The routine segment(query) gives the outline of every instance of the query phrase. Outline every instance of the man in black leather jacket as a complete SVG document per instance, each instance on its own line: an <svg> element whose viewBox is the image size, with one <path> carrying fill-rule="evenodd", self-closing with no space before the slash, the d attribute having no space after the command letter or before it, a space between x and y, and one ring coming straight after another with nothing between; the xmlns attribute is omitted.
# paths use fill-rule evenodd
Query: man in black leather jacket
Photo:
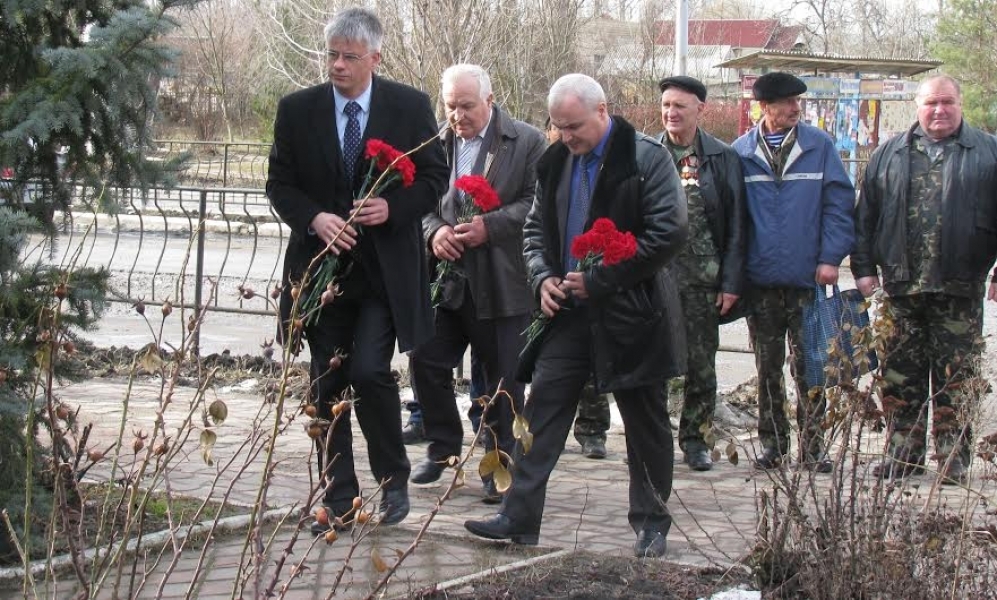
<svg viewBox="0 0 997 600"><path fill-rule="evenodd" d="M722 318L730 316L743 291L746 232L747 221L744 205L744 183L740 159L734 149L699 128L699 119L705 109L707 90L701 82L689 76L671 76L660 81L662 123L665 129L657 138L668 151L678 170L688 203L689 242L675 260L675 270L679 282L688 348L682 413L679 431L679 445L690 468L699 472L712 469L710 450L715 442L711 429L717 389L715 359L719 344L719 326Z"/></svg>
<svg viewBox="0 0 997 600"><path fill-rule="evenodd" d="M684 334L676 282L666 267L687 240L686 204L676 171L660 145L621 118L609 116L602 86L588 76L573 73L555 81L548 98L551 119L563 138L548 149L538 165L538 191L525 225L524 240L528 274L543 311L551 319L533 369L533 384L524 414L536 439L528 452L518 445L511 486L498 514L488 519L467 521L464 526L477 536L526 544L538 543L547 483L567 438L582 388L593 372L597 392L613 392L625 426L630 477L629 521L638 538L633 550L637 556L663 556L671 518L665 505L671 492L673 449L663 388L666 378L684 373ZM569 253L571 240L603 216L636 237L637 251L633 257L611 266L599 264L580 272ZM563 307L571 296L570 309Z"/></svg>
<svg viewBox="0 0 997 600"><path fill-rule="evenodd" d="M928 401L934 402L934 436L944 484L964 482L972 454L973 438L969 422L980 398L979 363L982 350L982 299L986 276L997 255L997 139L962 121L960 86L949 76L936 76L921 82L916 98L918 120L905 135L895 137L875 151L864 175L855 218L857 245L850 264L860 291L868 297L881 285L877 270L881 271L886 310L893 315L895 327L884 351L884 407L890 415L889 457L874 470L881 477L903 477L922 472L925 459L925 426ZM987 299L997 300L997 283L991 283Z"/></svg>

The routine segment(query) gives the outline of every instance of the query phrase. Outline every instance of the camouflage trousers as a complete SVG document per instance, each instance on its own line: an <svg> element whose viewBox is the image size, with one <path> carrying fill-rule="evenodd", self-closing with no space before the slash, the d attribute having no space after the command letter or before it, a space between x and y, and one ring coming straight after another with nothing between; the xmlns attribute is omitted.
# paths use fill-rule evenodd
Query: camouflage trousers
<svg viewBox="0 0 997 600"><path fill-rule="evenodd" d="M717 381L715 363L716 355L719 344L719 309L715 306L717 291L702 288L681 289L681 300L686 332L687 348L687 370L684 383L684 396L679 429L679 446L685 451L688 443L697 443L713 447L712 418L716 402Z"/></svg>
<svg viewBox="0 0 997 600"><path fill-rule="evenodd" d="M969 412L977 407L986 385L979 377L979 361L983 350L982 327L982 301L978 298L961 297L934 293L887 298L883 311L894 319L894 329L886 344L883 371L885 384L882 390L884 409L890 418L890 453L920 460L924 458L927 409L933 403L933 434L937 459L944 460L955 450L968 467L972 454L972 437Z"/></svg>
<svg viewBox="0 0 997 600"><path fill-rule="evenodd" d="M596 393L593 383L589 381L584 387L580 395L577 416L574 423L573 433L577 441L582 445L587 440L593 440L606 441L606 434L610 426L611 415L607 396Z"/></svg>
<svg viewBox="0 0 997 600"><path fill-rule="evenodd" d="M791 353L791 373L796 385L798 401L796 419L800 434L799 454L804 458L816 456L824 451L821 424L824 416L825 404L823 392L810 398L805 376L805 362L802 345L803 307L813 300L814 289L798 288L752 288L748 294L749 310L747 319L750 337L754 350L758 381L759 425L759 439L764 448L777 450L782 454L788 454L790 447L790 427L787 415L792 410L788 403L783 368L786 361L786 346L787 334Z"/></svg>

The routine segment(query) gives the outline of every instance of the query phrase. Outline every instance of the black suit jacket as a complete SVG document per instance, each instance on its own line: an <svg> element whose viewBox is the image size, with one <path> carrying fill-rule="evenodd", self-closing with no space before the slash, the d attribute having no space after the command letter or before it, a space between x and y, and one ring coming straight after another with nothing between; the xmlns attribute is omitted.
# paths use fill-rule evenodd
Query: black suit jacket
<svg viewBox="0 0 997 600"><path fill-rule="evenodd" d="M413 88L374 76L372 84L370 112L362 140L379 139L402 151L408 151L428 140L434 140L411 156L416 168L415 184L405 189L398 183L382 195L389 204L390 219L382 225L364 228L363 234L373 241L401 352L408 351L433 334L433 314L429 302L428 273L421 229L421 217L433 209L447 187L449 171L437 134L436 121L427 95ZM324 247L318 236L308 233L310 222L319 212L334 212L345 218L366 171L366 161L361 155L355 181L347 181L338 140L332 85L327 83L292 93L279 101L274 128L274 140L269 159L269 170L266 192L274 209L291 230L284 261L284 294L281 300L281 318L287 319L290 309L289 284L300 281L309 263Z"/></svg>

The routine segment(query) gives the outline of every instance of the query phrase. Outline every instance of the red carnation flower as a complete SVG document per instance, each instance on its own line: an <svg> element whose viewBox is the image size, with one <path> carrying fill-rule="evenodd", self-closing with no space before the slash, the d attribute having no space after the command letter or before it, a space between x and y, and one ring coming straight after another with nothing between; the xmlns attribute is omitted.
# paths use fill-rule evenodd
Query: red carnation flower
<svg viewBox="0 0 997 600"><path fill-rule="evenodd" d="M608 218L603 217L595 220L590 231L595 231L605 235L610 235L618 231L614 222Z"/></svg>
<svg viewBox="0 0 997 600"><path fill-rule="evenodd" d="M390 170L396 171L400 177L403 187L410 187L415 181L415 166L410 157L380 139L371 139L366 142L365 153L365 158L374 160L374 166L382 172Z"/></svg>
<svg viewBox="0 0 997 600"><path fill-rule="evenodd" d="M486 178L480 175L466 175L457 179L454 184L455 187L470 196L475 206L482 212L488 212L499 207L501 203L497 193L488 182Z"/></svg>
<svg viewBox="0 0 997 600"><path fill-rule="evenodd" d="M579 260L584 260L587 256L601 253L604 246L604 236L593 229L573 237L571 247L571 253L573 257Z"/></svg>
<svg viewBox="0 0 997 600"><path fill-rule="evenodd" d="M397 170L401 177L403 187L409 187L414 183L416 170L415 165L408 156L404 156L393 166Z"/></svg>
<svg viewBox="0 0 997 600"><path fill-rule="evenodd" d="M610 239L603 251L603 259L602 264L606 266L610 266L631 258L636 254L637 249L637 245L635 237L631 232L617 232L617 235Z"/></svg>

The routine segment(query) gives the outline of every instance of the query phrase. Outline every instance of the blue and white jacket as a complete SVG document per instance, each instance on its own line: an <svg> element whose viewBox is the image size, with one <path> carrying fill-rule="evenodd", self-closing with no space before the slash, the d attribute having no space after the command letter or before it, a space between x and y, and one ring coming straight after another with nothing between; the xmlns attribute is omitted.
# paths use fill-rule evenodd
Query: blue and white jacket
<svg viewBox="0 0 997 600"><path fill-rule="evenodd" d="M801 122L797 126L797 139L788 157L781 181L777 181L759 143L764 143L757 126L732 143L742 162L746 191L746 204L749 216L748 243L745 265L747 283L760 287L790 287L807 288L815 285L815 277L818 264L839 265L852 250L855 242L853 216L856 194L830 136L814 127Z"/></svg>

